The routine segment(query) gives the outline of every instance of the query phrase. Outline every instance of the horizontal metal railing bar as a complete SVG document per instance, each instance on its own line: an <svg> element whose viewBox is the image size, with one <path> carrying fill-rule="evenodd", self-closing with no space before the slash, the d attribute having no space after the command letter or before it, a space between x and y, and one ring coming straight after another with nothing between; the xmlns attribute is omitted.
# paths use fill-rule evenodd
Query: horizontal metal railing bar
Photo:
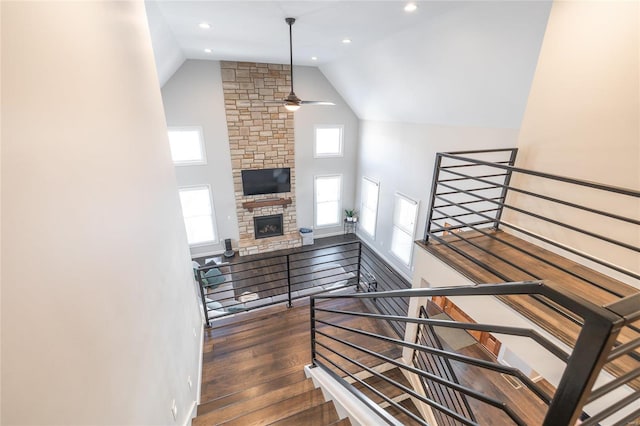
<svg viewBox="0 0 640 426"><path fill-rule="evenodd" d="M612 404L600 412L594 415L582 422L581 426L586 426L597 425L601 421L609 417L639 398L640 398L640 391L636 391L631 394Z"/></svg>
<svg viewBox="0 0 640 426"><path fill-rule="evenodd" d="M362 241L356 240L352 241L339 242L329 245L320 247L316 247L307 249L297 249L300 251L293 252L288 255L291 257L297 257L311 253L320 251L320 252L325 250L352 245L360 245ZM294 259L297 260L307 259L315 256L309 257L302 257L299 259ZM337 254L342 252L338 251Z"/></svg>
<svg viewBox="0 0 640 426"><path fill-rule="evenodd" d="M469 179L488 184L494 184L500 187L509 189L509 191L513 191L534 197L542 199L570 207L596 214L638 225L640 225L640 220L638 220L608 212L582 205L537 193L522 189L509 185L501 184L483 179L486 176L480 176L476 177L449 170L444 171L452 174L463 177L459 180ZM438 181L441 182L454 181L451 179Z"/></svg>
<svg viewBox="0 0 640 426"><path fill-rule="evenodd" d="M463 213L451 215L448 215L444 217L434 218L432 218L432 221L435 221L444 219L448 217L454 218L472 215L482 213L486 213L498 211L500 210L497 208L493 208L491 209L487 209L474 211L471 213ZM495 222L495 218L492 218L494 219L490 222ZM437 208L441 208L437 206L433 208L435 209L434 210Z"/></svg>
<svg viewBox="0 0 640 426"><path fill-rule="evenodd" d="M426 354L419 351L413 351L413 362L423 369L427 369L428 364L431 371L448 379L457 383L460 383L452 367L450 360ZM435 392L439 394L441 398L448 401L458 410L465 412L472 420L477 421L466 398L448 389L447 393L442 386L433 386ZM435 331L435 328L429 325L422 325L417 327L416 338L414 343L426 346L434 346L441 350L444 349L439 337ZM419 307L419 318L425 319L429 319L429 315L424 304ZM426 380L420 379L423 386L429 386Z"/></svg>
<svg viewBox="0 0 640 426"><path fill-rule="evenodd" d="M457 353L409 342L399 339L392 338L361 330L329 323L316 319L317 322L356 334L365 336L415 350L422 351L446 358L489 370L515 376L529 389L544 402L549 404L552 398L540 387L517 368L475 358ZM337 341L341 340L316 329L316 333Z"/></svg>
<svg viewBox="0 0 640 426"><path fill-rule="evenodd" d="M615 347L610 353L607 359L607 363L622 356L627 354L640 346L640 336L630 341Z"/></svg>
<svg viewBox="0 0 640 426"><path fill-rule="evenodd" d="M316 330L316 334L321 334L331 340L335 341L389 363L404 369L421 377L426 377L433 381L458 391L478 400L505 411L509 415L507 410L511 409L501 401L478 392L473 389L464 386L444 379L440 377L405 364L401 363L396 360L362 347L333 336L328 335Z"/></svg>
<svg viewBox="0 0 640 426"><path fill-rule="evenodd" d="M528 275L534 279L540 280L542 278L515 263L487 249L457 233L453 233L452 235L457 238L485 253ZM536 295L531 295L531 297L551 309L555 312L576 324L581 325L581 321L556 303L545 300ZM508 278L496 269L481 261L474 257L473 258L475 263L498 276L502 277L507 282ZM450 248L455 248L450 243L440 239L429 232L430 235ZM446 229L436 223L432 224L442 229L440 230ZM456 250L459 252L463 252L465 257L472 258L461 250ZM479 228L473 227L477 232Z"/></svg>
<svg viewBox="0 0 640 426"><path fill-rule="evenodd" d="M441 183L441 185L477 198L483 201L491 202L512 210L561 227L610 243L633 251L640 252L640 248L627 243L615 240L606 236L582 229L578 227L561 222L536 213L507 204L494 201L482 196L447 184ZM436 198L441 198L437 193Z"/></svg>
<svg viewBox="0 0 640 426"><path fill-rule="evenodd" d="M613 390L626 384L638 377L640 377L640 369L634 369L614 379L607 383L592 391L587 401L589 403L607 394Z"/></svg>
<svg viewBox="0 0 640 426"><path fill-rule="evenodd" d="M640 279L640 275L613 264L574 249L570 247L547 238L536 234L519 227L508 222L498 221L501 226L505 226L523 234L566 251L573 254L621 273L636 279Z"/></svg>
<svg viewBox="0 0 640 426"><path fill-rule="evenodd" d="M470 204L479 203L483 202L483 200L473 200L469 201L466 201L457 203L454 205L442 205L434 206L438 208L443 208L452 207L460 205L466 205ZM496 198L491 198L491 200L500 200L503 198L501 197L494 197Z"/></svg>
<svg viewBox="0 0 640 426"><path fill-rule="evenodd" d="M541 281L523 281L519 282L508 282L496 284L479 284L471 286L463 286L428 288L414 288L402 290L394 290L381 293L359 293L347 295L330 294L317 296L316 299L355 298L380 298L405 297L452 296L495 296L518 295L538 294L546 297L565 306L582 318L603 318L612 322L620 321L620 317L612 312L564 289L554 284Z"/></svg>
<svg viewBox="0 0 640 426"><path fill-rule="evenodd" d="M465 237L459 233L452 233L451 235L456 238L463 241L468 244L473 246L479 250L486 253L491 256L516 269L528 275L534 279L539 280L543 278L530 272L524 268L513 262L499 255L492 251L487 249ZM474 225L470 224L462 226L473 229L474 231L482 233L484 236L489 234L483 231L482 231ZM448 229L436 223L432 224L436 226L442 231L446 231ZM433 210L441 214L441 212L434 208ZM459 220L451 218L451 219L459 222Z"/></svg>
<svg viewBox="0 0 640 426"><path fill-rule="evenodd" d="M358 250L356 249L354 250L346 250L342 252L338 253L334 253L317 256L303 259L290 260L289 265L296 265L291 267L291 269L296 269L318 265L328 263L335 263L341 260L347 259L358 258ZM322 259L330 257L333 257L329 259Z"/></svg>
<svg viewBox="0 0 640 426"><path fill-rule="evenodd" d="M561 266L529 251L505 240L491 233L486 232L471 226L468 226L473 228L477 232L481 233L487 237L506 245L516 250L553 267L561 271L591 284L611 294L621 297L622 293L614 292L600 284L569 269ZM478 212L474 212L474 214L490 219L490 217ZM496 254L493 255L503 261L503 257ZM433 210L440 214L444 214L435 208ZM451 219L461 223L461 221L455 218L451 217ZM462 210L471 210L465 207L460 207ZM535 275L527 271L524 271L530 275L535 276Z"/></svg>
<svg viewBox="0 0 640 426"><path fill-rule="evenodd" d="M561 176L543 172L534 171L517 167L499 165L501 162L492 162L449 154L450 153L439 153L440 156L460 161L464 161L480 165L492 166L513 172L521 173L543 178L560 181L568 183L620 194L635 197L640 197L640 191L636 191L630 189L583 180Z"/></svg>
<svg viewBox="0 0 640 426"><path fill-rule="evenodd" d="M500 173L498 174L480 175L476 177L478 178L482 178L501 177L508 176L508 174L504 173ZM468 180L465 176L460 178L442 179L438 179L438 182L446 182L459 181ZM445 170L448 172L451 173L460 174L449 170Z"/></svg>
<svg viewBox="0 0 640 426"><path fill-rule="evenodd" d="M479 167L484 165L482 164L454 164L456 165L442 166L439 168L442 169L461 168L468 167ZM495 162L490 163L492 164L509 164L512 162L508 161L499 161Z"/></svg>
<svg viewBox="0 0 640 426"><path fill-rule="evenodd" d="M241 261L227 262L219 264L213 264L213 262L202 266L197 269L200 271L206 271L213 268L220 267L234 267L241 266L249 264L253 264L257 262L261 262L269 260L280 259L284 260L281 262L273 263L265 265L260 265L255 267L243 269L238 269L238 271L247 271L259 268L263 268L266 266L271 266L286 265L286 255L276 255L258 259L245 261Z"/></svg>
<svg viewBox="0 0 640 426"><path fill-rule="evenodd" d="M338 260L334 259L316 263L297 266L291 266L290 269L291 272L297 271L308 270L311 268L316 268L323 265L333 264L339 266L348 266L357 265L357 261L358 257L357 253L353 256L344 257ZM325 269L315 270L312 272L317 272L325 270L332 269L333 268L327 268ZM304 274L298 274L296 275L291 275L292 277L302 275ZM355 262L351 261L355 258Z"/></svg>
<svg viewBox="0 0 640 426"><path fill-rule="evenodd" d="M506 152L510 153L517 152L519 148L493 148L491 149L471 150L467 150L447 152L447 154L455 155L478 154L492 153L501 152Z"/></svg>
<svg viewBox="0 0 640 426"><path fill-rule="evenodd" d="M439 404L433 400L417 393L413 390L379 373L373 369L332 349L318 341L317 344L332 353L353 364L379 378L391 384L406 393L435 408L448 414L463 423L472 426L480 426L476 423L472 422L449 409ZM359 382L384 400L393 405L407 414L407 410L400 406L389 398L384 394L351 373L336 365L323 354L318 352L318 355L330 362L346 374ZM418 420L414 415L412 418L428 426L423 419Z"/></svg>
<svg viewBox="0 0 640 426"><path fill-rule="evenodd" d="M631 421L636 420L640 417L640 408L630 413L623 418L618 420L618 421L611 426L627 426L632 423L631 422Z"/></svg>
<svg viewBox="0 0 640 426"><path fill-rule="evenodd" d="M377 415L389 425L396 425L397 423L394 417L384 410L377 404L353 386L350 385L346 380L337 374L320 360L316 358L314 362L317 366L329 374L335 380L371 409ZM347 374L349 374L331 360L320 354L323 358L335 367Z"/></svg>
<svg viewBox="0 0 640 426"><path fill-rule="evenodd" d="M420 318L396 316L359 312L345 311L341 310L316 307L316 311L343 315L347 315L375 319L400 321L417 324L459 329L493 332L500 334L511 335L530 338L542 346L564 362L568 361L570 355L560 348L546 339L540 334L534 330L515 327L473 323L464 323L442 320L436 320L428 318Z"/></svg>
<svg viewBox="0 0 640 426"><path fill-rule="evenodd" d="M303 254L347 245L352 244L360 244L360 241L350 241L346 242L338 242L327 246L319 247L315 247L307 249L298 249L300 250L289 254L281 254L260 256L259 258L255 258L243 260L239 260L231 262L227 262L223 264L215 265L204 265L198 268L198 270L206 270L210 269L214 267L223 266L233 266L273 259L280 258L285 258L288 256L297 256Z"/></svg>
<svg viewBox="0 0 640 426"><path fill-rule="evenodd" d="M480 221L470 222L466 225L454 225L447 227L445 227L436 223L432 222L432 224L437 226L441 229L436 230L430 229L430 232L439 232L450 231L467 227L475 226L492 223L495 223L495 218L490 220L486 220ZM437 208L433 208L432 210L437 213L442 214Z"/></svg>
<svg viewBox="0 0 640 426"><path fill-rule="evenodd" d="M497 184L494 185L485 187L483 187L466 189L465 191L470 193L477 192L499 188L501 186ZM445 195L457 194L461 192L458 190L453 190L455 191L443 192L439 192L435 194L436 196ZM450 187L448 184L442 183L444 181L438 181L438 184L443 186ZM503 199L500 196L499 199Z"/></svg>

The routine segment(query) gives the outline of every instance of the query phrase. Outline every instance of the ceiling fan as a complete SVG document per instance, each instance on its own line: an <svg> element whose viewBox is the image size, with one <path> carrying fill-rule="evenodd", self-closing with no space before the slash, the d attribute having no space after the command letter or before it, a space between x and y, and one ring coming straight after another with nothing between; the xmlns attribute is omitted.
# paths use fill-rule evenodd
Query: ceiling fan
<svg viewBox="0 0 640 426"><path fill-rule="evenodd" d="M297 97L294 91L293 84L293 65L292 42L292 26L295 22L295 18L288 17L284 20L289 26L290 70L290 75L291 89L289 95L282 100L276 101L266 101L270 103L274 102L281 103L289 111L295 111L299 109L301 105L336 105L332 102L326 101L304 101Z"/></svg>

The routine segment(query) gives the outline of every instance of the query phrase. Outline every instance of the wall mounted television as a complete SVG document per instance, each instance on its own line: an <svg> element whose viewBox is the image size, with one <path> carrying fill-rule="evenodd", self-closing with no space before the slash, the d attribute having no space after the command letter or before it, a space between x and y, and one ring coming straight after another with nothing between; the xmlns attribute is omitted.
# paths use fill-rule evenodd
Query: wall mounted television
<svg viewBox="0 0 640 426"><path fill-rule="evenodd" d="M242 176L243 192L245 196L265 194L272 194L277 193L290 192L291 188L290 179L290 168L271 168L269 169L254 169L241 171Z"/></svg>

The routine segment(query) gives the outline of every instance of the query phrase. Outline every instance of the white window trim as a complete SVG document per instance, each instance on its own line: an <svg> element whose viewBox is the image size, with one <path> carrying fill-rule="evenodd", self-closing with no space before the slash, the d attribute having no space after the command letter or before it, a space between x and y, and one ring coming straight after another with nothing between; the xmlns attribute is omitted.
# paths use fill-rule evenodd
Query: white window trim
<svg viewBox="0 0 640 426"><path fill-rule="evenodd" d="M202 156L202 160L173 161L172 157L172 161L175 166L182 166L207 165L207 159L205 143L204 139L203 130L201 126L167 126L167 132L172 131L190 131L197 130L199 137Z"/></svg>
<svg viewBox="0 0 640 426"><path fill-rule="evenodd" d="M377 226L377 222L379 210L380 194L380 181L363 175L362 180L366 180L375 185L378 190L378 194L375 209L375 217L373 229L373 233L369 233L363 226L360 226L360 229L373 240L375 240ZM360 210L360 214L362 217L362 212L364 211L362 195L362 191L361 190Z"/></svg>
<svg viewBox="0 0 640 426"><path fill-rule="evenodd" d="M313 157L317 159L322 158L336 158L344 156L344 125L334 125L325 124L321 125L315 125L313 137L314 141L313 146ZM340 130L340 152L337 154L325 154L317 155L317 129L334 129L337 128Z"/></svg>
<svg viewBox="0 0 640 426"><path fill-rule="evenodd" d="M325 175L315 175L313 180L314 184L313 193L314 207L314 229L323 229L336 227L341 225L342 211L343 174L327 174ZM328 178L331 177L340 177L340 186L338 196L339 196L338 203L338 222L334 224L330 224L318 226L317 223L317 190L316 186L318 178Z"/></svg>
<svg viewBox="0 0 640 426"><path fill-rule="evenodd" d="M211 205L211 217L214 235L215 237L212 241L205 241L193 244L189 244L189 247L199 247L212 245L217 244L220 242L215 211L213 195L211 187L209 184L202 184L198 185L178 186L178 195L181 190L191 190L202 189L206 188L209 192L209 198ZM184 213L181 211L182 215L183 223L184 226Z"/></svg>
<svg viewBox="0 0 640 426"><path fill-rule="evenodd" d="M399 192L395 192L394 197L394 208L392 212L393 215L392 220L392 232L389 249L389 253L396 259L404 265L410 267L413 261L414 244L411 245L409 257L409 261L405 263L404 259L401 259L391 248L391 242L393 238L393 234L395 227L401 232L406 233L403 229L396 225L395 220L395 197L400 197L411 203L415 204L416 207L415 212L413 224L413 228L411 232L411 240L414 241L417 224L417 220L419 211L419 200L415 200Z"/></svg>

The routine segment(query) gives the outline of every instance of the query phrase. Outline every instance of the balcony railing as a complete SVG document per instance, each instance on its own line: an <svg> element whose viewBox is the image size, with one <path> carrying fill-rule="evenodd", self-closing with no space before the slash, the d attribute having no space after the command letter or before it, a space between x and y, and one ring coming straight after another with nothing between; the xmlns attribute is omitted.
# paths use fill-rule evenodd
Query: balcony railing
<svg viewBox="0 0 640 426"><path fill-rule="evenodd" d="M335 291L357 285L361 262L362 248L360 241L351 241L317 248L301 249L293 253L258 256L218 264L214 262L198 267L195 271L201 293L202 303L207 313L206 317L207 327L212 319L222 317L258 308L285 302L290 306L294 300L324 291Z"/></svg>
<svg viewBox="0 0 640 426"><path fill-rule="evenodd" d="M598 306L560 288L539 281L430 289L416 289L347 295L318 294L311 297L311 328L312 364L327 371L390 425L396 421L368 396L350 385L346 379L361 384L384 401L385 405L393 406L423 425L427 423L363 380L361 370L399 388L438 413L444 424L484 424L475 417L485 409L494 410L490 416L498 424L513 424L574 425L580 417L585 425L594 425L604 421L608 424L623 425L640 418L640 408L636 402L640 395L637 385L640 369L636 369L594 386L605 365L619 357L630 356L640 347L640 337L620 345L616 343L620 331L640 319L640 294L628 297L606 307ZM472 297L531 294L551 300L582 319L581 331L574 348L569 352L532 329L495 324L460 322L407 315L386 315L327 307L328 301L355 299L371 299L418 298L424 303L433 296ZM555 392L550 392L517 369L485 358L471 356L452 349L447 349L420 338L419 329L435 327L469 331L485 331L505 335L519 336L542 348L566 366ZM468 380L464 383L452 374L451 363L456 363L461 370L480 369L495 379L496 373L512 377L523 386L527 398L533 400L532 405L542 407L537 414L528 412L528 407L520 407L507 396L499 397L487 386ZM393 332L380 333L349 326L348 320L360 317L373 322L400 322L418 325L414 334L410 333L403 339L396 338ZM401 385L387 377L375 368L383 362L399 368L408 376L413 375L437 385L432 392L419 392ZM583 406L610 395L620 391L626 396L618 397L615 403L591 410L591 417L583 413ZM394 347L411 355L400 358L388 355ZM439 364L415 362L416 358L436 360Z"/></svg>

